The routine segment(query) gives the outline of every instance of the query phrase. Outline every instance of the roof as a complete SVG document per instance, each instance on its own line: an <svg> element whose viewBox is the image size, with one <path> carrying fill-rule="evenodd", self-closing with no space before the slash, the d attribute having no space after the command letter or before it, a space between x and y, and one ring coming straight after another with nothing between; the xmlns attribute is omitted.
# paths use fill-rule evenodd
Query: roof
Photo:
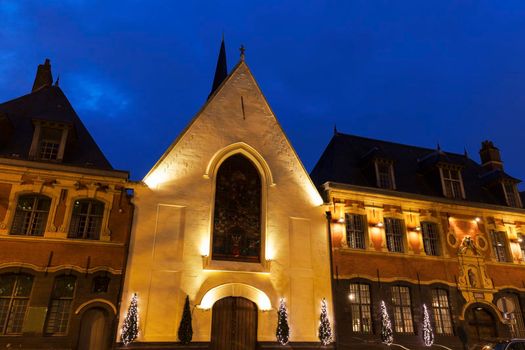
<svg viewBox="0 0 525 350"><path fill-rule="evenodd" d="M109 170L114 170L76 113L61 89L57 86L45 86L31 93L0 104L0 114L8 119L10 126L9 139L0 146L0 157L29 160L29 152L32 141L34 129L34 120L42 120L62 123L71 127L73 135L72 142L69 142L64 152L64 156L61 164Z"/></svg>
<svg viewBox="0 0 525 350"><path fill-rule="evenodd" d="M443 197L441 186L430 173L437 163L446 164L460 168L467 201L499 205L506 205L499 196L489 189L492 180L502 178L519 181L502 172L496 177L492 174L488 174L484 168L465 154L460 154L396 143L340 133L335 133L310 175L315 184L319 187L326 182L332 182L367 187L377 188L375 175L371 176L367 170L366 161L370 158L370 154L378 154L378 158L387 159L392 161L396 186L396 191L428 196Z"/></svg>

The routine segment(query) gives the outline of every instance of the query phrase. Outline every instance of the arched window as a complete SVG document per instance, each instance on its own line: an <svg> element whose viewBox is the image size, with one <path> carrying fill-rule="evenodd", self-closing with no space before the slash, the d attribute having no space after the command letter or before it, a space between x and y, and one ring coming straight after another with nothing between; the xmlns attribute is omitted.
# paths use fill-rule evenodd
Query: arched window
<svg viewBox="0 0 525 350"><path fill-rule="evenodd" d="M24 195L19 197L11 230L11 234L16 235L43 236L46 225L51 202L50 198L40 195L33 194L29 195Z"/></svg>
<svg viewBox="0 0 525 350"><path fill-rule="evenodd" d="M21 334L22 332L23 323L28 306L33 282L33 277L29 275L5 274L0 275L0 334Z"/></svg>
<svg viewBox="0 0 525 350"><path fill-rule="evenodd" d="M96 200L88 199L81 199L74 202L70 227L68 235L69 238L88 239L98 240L100 235L101 228L104 209L104 203Z"/></svg>
<svg viewBox="0 0 525 350"><path fill-rule="evenodd" d="M51 297L50 304L48 311L46 325L46 333L51 334L66 334L74 296L76 281L76 277L69 275L63 275L55 278L55 281Z"/></svg>
<svg viewBox="0 0 525 350"><path fill-rule="evenodd" d="M258 171L252 162L240 154L236 154L224 161L217 172L213 228L213 240L212 259L254 262L260 262L261 236L261 179Z"/></svg>

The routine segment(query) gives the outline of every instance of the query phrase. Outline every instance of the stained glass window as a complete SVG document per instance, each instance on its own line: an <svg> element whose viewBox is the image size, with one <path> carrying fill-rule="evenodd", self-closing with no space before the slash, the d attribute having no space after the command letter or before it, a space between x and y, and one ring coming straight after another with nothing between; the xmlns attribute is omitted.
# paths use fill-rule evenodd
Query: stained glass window
<svg viewBox="0 0 525 350"><path fill-rule="evenodd" d="M233 155L222 163L217 173L213 228L213 240L212 259L256 262L260 262L261 232L261 181L259 173L251 161L241 155Z"/></svg>

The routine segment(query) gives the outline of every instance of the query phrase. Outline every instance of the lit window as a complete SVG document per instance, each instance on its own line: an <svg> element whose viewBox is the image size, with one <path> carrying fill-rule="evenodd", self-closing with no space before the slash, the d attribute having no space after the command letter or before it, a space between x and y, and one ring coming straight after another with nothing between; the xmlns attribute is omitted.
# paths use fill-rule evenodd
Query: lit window
<svg viewBox="0 0 525 350"><path fill-rule="evenodd" d="M520 248L521 253L521 257L522 261L525 261L525 236L522 234L518 234L518 241Z"/></svg>
<svg viewBox="0 0 525 350"><path fill-rule="evenodd" d="M436 334L453 335L453 329L452 325L448 295L447 291L443 289L432 289L432 305L434 317Z"/></svg>
<svg viewBox="0 0 525 350"><path fill-rule="evenodd" d="M442 180L444 195L449 198L453 198L458 199L464 198L463 191L463 187L461 175L460 171L457 169L444 168L440 168L441 176L442 176Z"/></svg>
<svg viewBox="0 0 525 350"><path fill-rule="evenodd" d="M47 222L47 221L51 200L47 197L39 195L25 195L19 197L11 229L11 234L16 235L43 236Z"/></svg>
<svg viewBox="0 0 525 350"><path fill-rule="evenodd" d="M349 299L351 307L352 328L353 332L370 333L372 332L371 303L369 284L352 283L349 290Z"/></svg>
<svg viewBox="0 0 525 350"><path fill-rule="evenodd" d="M377 186L381 188L390 189L395 189L394 175L393 171L393 167L391 162L383 161L375 161L376 176Z"/></svg>
<svg viewBox="0 0 525 350"><path fill-rule="evenodd" d="M509 293L510 294L505 294L504 298L510 300L514 306L514 311L508 314L511 320L511 331L513 336L522 338L525 337L525 326L521 310L521 306L517 295Z"/></svg>
<svg viewBox="0 0 525 350"><path fill-rule="evenodd" d="M33 281L33 277L28 275L5 274L0 276L0 334L21 334L25 315L28 307Z"/></svg>
<svg viewBox="0 0 525 350"><path fill-rule="evenodd" d="M394 311L394 328L397 333L412 333L414 332L412 316L411 308L410 291L408 287L398 286L391 286L392 299L392 303Z"/></svg>
<svg viewBox="0 0 525 350"><path fill-rule="evenodd" d="M347 243L348 247L353 248L365 249L365 239L364 222L365 217L362 215L352 214L346 213L345 216L346 233L347 237Z"/></svg>
<svg viewBox="0 0 525 350"><path fill-rule="evenodd" d="M440 255L439 242L439 237L437 224L430 222L422 222L421 225L422 234L425 253L428 255L435 256Z"/></svg>
<svg viewBox="0 0 525 350"><path fill-rule="evenodd" d="M497 231L490 231L490 233L494 254L498 262L508 262L509 258L506 245L506 236L505 232Z"/></svg>
<svg viewBox="0 0 525 350"><path fill-rule="evenodd" d="M402 220L393 218L385 218L384 221L385 232L387 247L390 252L404 252L403 245L403 224Z"/></svg>
<svg viewBox="0 0 525 350"><path fill-rule="evenodd" d="M55 279L55 282L50 303L46 325L46 333L51 334L66 334L71 311L75 288L76 280L75 276L60 276Z"/></svg>
<svg viewBox="0 0 525 350"><path fill-rule="evenodd" d="M39 158L43 160L57 160L62 137L63 130L54 128L42 127L41 132L39 147Z"/></svg>
<svg viewBox="0 0 525 350"><path fill-rule="evenodd" d="M521 207L521 203L520 202L515 184L510 182L503 182L503 187L507 204L508 206L513 207Z"/></svg>
<svg viewBox="0 0 525 350"><path fill-rule="evenodd" d="M85 199L80 200L76 200L74 204L71 221L68 237L71 238L99 240L101 228L104 209L104 203L95 200Z"/></svg>

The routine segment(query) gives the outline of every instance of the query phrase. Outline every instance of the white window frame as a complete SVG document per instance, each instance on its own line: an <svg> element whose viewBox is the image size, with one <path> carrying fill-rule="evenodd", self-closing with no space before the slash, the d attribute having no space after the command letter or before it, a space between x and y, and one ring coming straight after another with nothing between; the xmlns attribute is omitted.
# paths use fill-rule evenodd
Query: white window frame
<svg viewBox="0 0 525 350"><path fill-rule="evenodd" d="M522 206L521 199L517 190L517 186L513 183L508 181L503 181L501 184L503 188L503 190L505 197L506 202L508 206L513 207L522 208ZM510 201L509 202L510 195L512 195L514 198L515 205L512 205ZM513 194L509 194L507 190L507 186L512 186L512 190Z"/></svg>
<svg viewBox="0 0 525 350"><path fill-rule="evenodd" d="M377 159L374 163L376 178L376 184L378 188L382 188L392 190L396 190L396 186L394 173L393 166L393 162L390 161ZM389 170L389 180L391 185L389 188L382 186L381 185L381 179L379 171L379 164L385 165L388 166Z"/></svg>
<svg viewBox="0 0 525 350"><path fill-rule="evenodd" d="M443 195L448 198L455 199L465 199L465 192L463 183L462 178L461 170L459 168L447 167L439 167L440 176L442 187ZM460 192L458 197L454 192L450 196L447 192L446 187L446 181L454 182L458 182L460 187ZM451 175L450 171L457 171L458 175L458 179L453 179ZM445 177L445 172L448 172L448 177ZM454 191L453 187L451 186L452 191Z"/></svg>
<svg viewBox="0 0 525 350"><path fill-rule="evenodd" d="M34 159L52 161L62 161L64 154L67 139L69 132L69 128L66 126L68 125L45 122L46 121L34 120L34 130L33 137L29 153L29 158ZM41 158L41 149L43 140L42 139L42 128L52 128L57 129L61 131L61 137L58 150L56 159Z"/></svg>

